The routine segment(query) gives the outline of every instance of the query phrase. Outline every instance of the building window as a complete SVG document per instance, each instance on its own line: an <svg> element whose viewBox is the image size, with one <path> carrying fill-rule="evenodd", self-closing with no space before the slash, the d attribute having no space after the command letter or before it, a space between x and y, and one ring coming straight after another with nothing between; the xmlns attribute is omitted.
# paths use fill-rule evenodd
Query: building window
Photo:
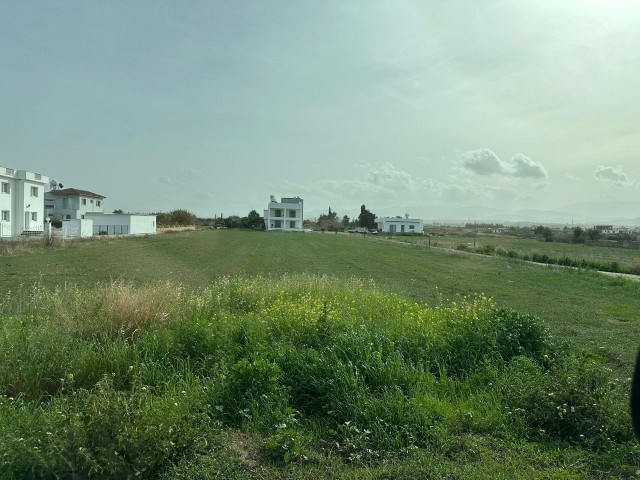
<svg viewBox="0 0 640 480"><path fill-rule="evenodd" d="M31 220L33 221L37 221L37 212L31 212Z"/></svg>
<svg viewBox="0 0 640 480"><path fill-rule="evenodd" d="M86 199L84 198L81 199L81 204L84 205L86 205Z"/></svg>
<svg viewBox="0 0 640 480"><path fill-rule="evenodd" d="M37 173L34 174L36 180L41 180L41 174Z"/></svg>
<svg viewBox="0 0 640 480"><path fill-rule="evenodd" d="M410 230L414 230L415 226L414 225L410 225L409 228Z"/></svg>
<svg viewBox="0 0 640 480"><path fill-rule="evenodd" d="M296 228L296 222L294 221L290 221L289 224L289 228Z"/></svg>
<svg viewBox="0 0 640 480"><path fill-rule="evenodd" d="M289 217L292 218L296 218L296 210L289 210Z"/></svg>
<svg viewBox="0 0 640 480"><path fill-rule="evenodd" d="M3 193L9 194L10 192L10 184L7 182L2 182L1 191Z"/></svg>
<svg viewBox="0 0 640 480"><path fill-rule="evenodd" d="M92 200L91 198L90 203L93 204L94 202L93 198Z"/></svg>
<svg viewBox="0 0 640 480"><path fill-rule="evenodd" d="M2 213L2 221L9 222L10 220L10 211L8 210L3 210Z"/></svg>
<svg viewBox="0 0 640 480"><path fill-rule="evenodd" d="M68 209L69 207L69 199L66 197L65 196L62 200L62 208L64 209Z"/></svg>
<svg viewBox="0 0 640 480"><path fill-rule="evenodd" d="M101 206L101 202L100 200L96 200L96 206L100 207Z"/></svg>
<svg viewBox="0 0 640 480"><path fill-rule="evenodd" d="M71 215L69 214L68 214L64 216L67 218L65 219L69 220L71 219Z"/></svg>
<svg viewBox="0 0 640 480"><path fill-rule="evenodd" d="M31 186L31 197L38 197L38 187Z"/></svg>
<svg viewBox="0 0 640 480"><path fill-rule="evenodd" d="M8 168L4 169L6 170L6 175L8 175L13 176L15 172L14 173L14 169Z"/></svg>

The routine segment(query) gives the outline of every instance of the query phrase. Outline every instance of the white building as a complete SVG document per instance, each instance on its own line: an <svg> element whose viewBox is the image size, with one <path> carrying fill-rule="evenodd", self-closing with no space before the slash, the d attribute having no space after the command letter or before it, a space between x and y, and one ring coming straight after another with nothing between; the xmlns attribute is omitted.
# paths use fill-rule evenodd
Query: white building
<svg viewBox="0 0 640 480"><path fill-rule="evenodd" d="M423 235L423 219L411 219L407 213L404 218L400 217L381 217L375 219L379 231L387 233L413 233Z"/></svg>
<svg viewBox="0 0 640 480"><path fill-rule="evenodd" d="M91 212L85 213L85 219L93 221L93 235L135 235L156 234L156 215L130 214L115 214Z"/></svg>
<svg viewBox="0 0 640 480"><path fill-rule="evenodd" d="M49 178L43 175L23 170L16 170L6 167L0 167L0 237L9 237L35 233L41 233L44 229L44 205L45 185L49 182Z"/></svg>
<svg viewBox="0 0 640 480"><path fill-rule="evenodd" d="M303 201L300 197L282 198L280 202L277 202L275 196L271 195L268 207L264 212L265 229L271 231L303 231Z"/></svg>
<svg viewBox="0 0 640 480"><path fill-rule="evenodd" d="M105 196L85 190L70 188L58 189L56 181L52 181L52 189L45 194L45 207L46 215L52 219L63 220L71 220L84 219L87 213L104 213L104 202Z"/></svg>

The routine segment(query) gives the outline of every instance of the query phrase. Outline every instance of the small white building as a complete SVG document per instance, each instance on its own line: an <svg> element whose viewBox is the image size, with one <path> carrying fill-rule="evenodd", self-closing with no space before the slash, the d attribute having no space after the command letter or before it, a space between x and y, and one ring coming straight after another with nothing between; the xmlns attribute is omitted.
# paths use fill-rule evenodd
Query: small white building
<svg viewBox="0 0 640 480"><path fill-rule="evenodd" d="M386 233L413 233L423 235L423 219L415 219L409 218L409 214L405 214L405 217L380 217L375 219L379 231Z"/></svg>
<svg viewBox="0 0 640 480"><path fill-rule="evenodd" d="M84 218L93 221L93 235L137 235L156 234L156 215L130 214L116 214L91 212L87 212Z"/></svg>
<svg viewBox="0 0 640 480"><path fill-rule="evenodd" d="M51 190L45 194L45 207L46 213L51 219L64 220L69 220L84 219L87 213L104 213L104 202L105 196L85 190L70 188L57 189L57 182L51 181Z"/></svg>
<svg viewBox="0 0 640 480"><path fill-rule="evenodd" d="M9 237L27 234L38 234L44 231L44 205L45 185L49 182L49 178L43 175L23 170L15 170L11 168L0 166L0 237Z"/></svg>
<svg viewBox="0 0 640 480"><path fill-rule="evenodd" d="M269 231L303 231L303 199L299 197L283 197L280 202L277 202L275 196L271 195L268 207L264 212L265 229Z"/></svg>

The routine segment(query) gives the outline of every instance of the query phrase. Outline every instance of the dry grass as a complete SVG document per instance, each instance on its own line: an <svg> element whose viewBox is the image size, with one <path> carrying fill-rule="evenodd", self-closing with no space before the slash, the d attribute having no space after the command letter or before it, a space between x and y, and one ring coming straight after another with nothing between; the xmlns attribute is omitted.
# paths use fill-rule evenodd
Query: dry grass
<svg viewBox="0 0 640 480"><path fill-rule="evenodd" d="M50 291L39 285L34 286L29 301L30 307L62 326L71 334L82 337L95 336L96 332L102 332L112 336L120 336L132 341L143 331L152 325L167 324L177 319L190 304L190 296L186 294L182 286L168 282L139 286L123 281L114 281L106 284L98 284L90 290L80 288L75 285L65 285Z"/></svg>

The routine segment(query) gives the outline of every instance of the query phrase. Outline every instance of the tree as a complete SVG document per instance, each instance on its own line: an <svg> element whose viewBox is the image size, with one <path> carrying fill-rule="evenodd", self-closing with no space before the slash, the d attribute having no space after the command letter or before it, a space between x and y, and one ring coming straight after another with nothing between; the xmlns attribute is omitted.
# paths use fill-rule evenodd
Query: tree
<svg viewBox="0 0 640 480"><path fill-rule="evenodd" d="M600 239L601 235L601 234L600 230L593 228L586 230L586 235L588 239L592 241Z"/></svg>
<svg viewBox="0 0 640 480"><path fill-rule="evenodd" d="M342 218L342 226L346 228L347 227L348 227L350 223L350 219L349 216L345 215Z"/></svg>
<svg viewBox="0 0 640 480"><path fill-rule="evenodd" d="M122 214L123 212L123 210L121 209L117 209L113 210L113 213L116 214Z"/></svg>
<svg viewBox="0 0 640 480"><path fill-rule="evenodd" d="M262 228L264 225L264 218L259 215L257 211L251 210L246 218L246 228Z"/></svg>
<svg viewBox="0 0 640 480"><path fill-rule="evenodd" d="M195 225L198 219L194 214L184 209L177 209L167 213L156 213L157 226L186 226Z"/></svg>
<svg viewBox="0 0 640 480"><path fill-rule="evenodd" d="M333 213L329 206L328 214L321 214L318 219L318 224L320 228L332 231L339 229L339 222L337 216L337 214L334 210Z"/></svg>
<svg viewBox="0 0 640 480"><path fill-rule="evenodd" d="M553 234L552 230L548 227L547 227L541 225L534 227L534 234L542 236L546 242L551 242L553 239Z"/></svg>
<svg viewBox="0 0 640 480"><path fill-rule="evenodd" d="M577 226L573 229L572 243L584 243L585 237L585 232L581 227Z"/></svg>
<svg viewBox="0 0 640 480"><path fill-rule="evenodd" d="M360 214L358 218L358 225L365 228L372 229L377 228L375 221L375 214L366 209L366 205L362 205Z"/></svg>

